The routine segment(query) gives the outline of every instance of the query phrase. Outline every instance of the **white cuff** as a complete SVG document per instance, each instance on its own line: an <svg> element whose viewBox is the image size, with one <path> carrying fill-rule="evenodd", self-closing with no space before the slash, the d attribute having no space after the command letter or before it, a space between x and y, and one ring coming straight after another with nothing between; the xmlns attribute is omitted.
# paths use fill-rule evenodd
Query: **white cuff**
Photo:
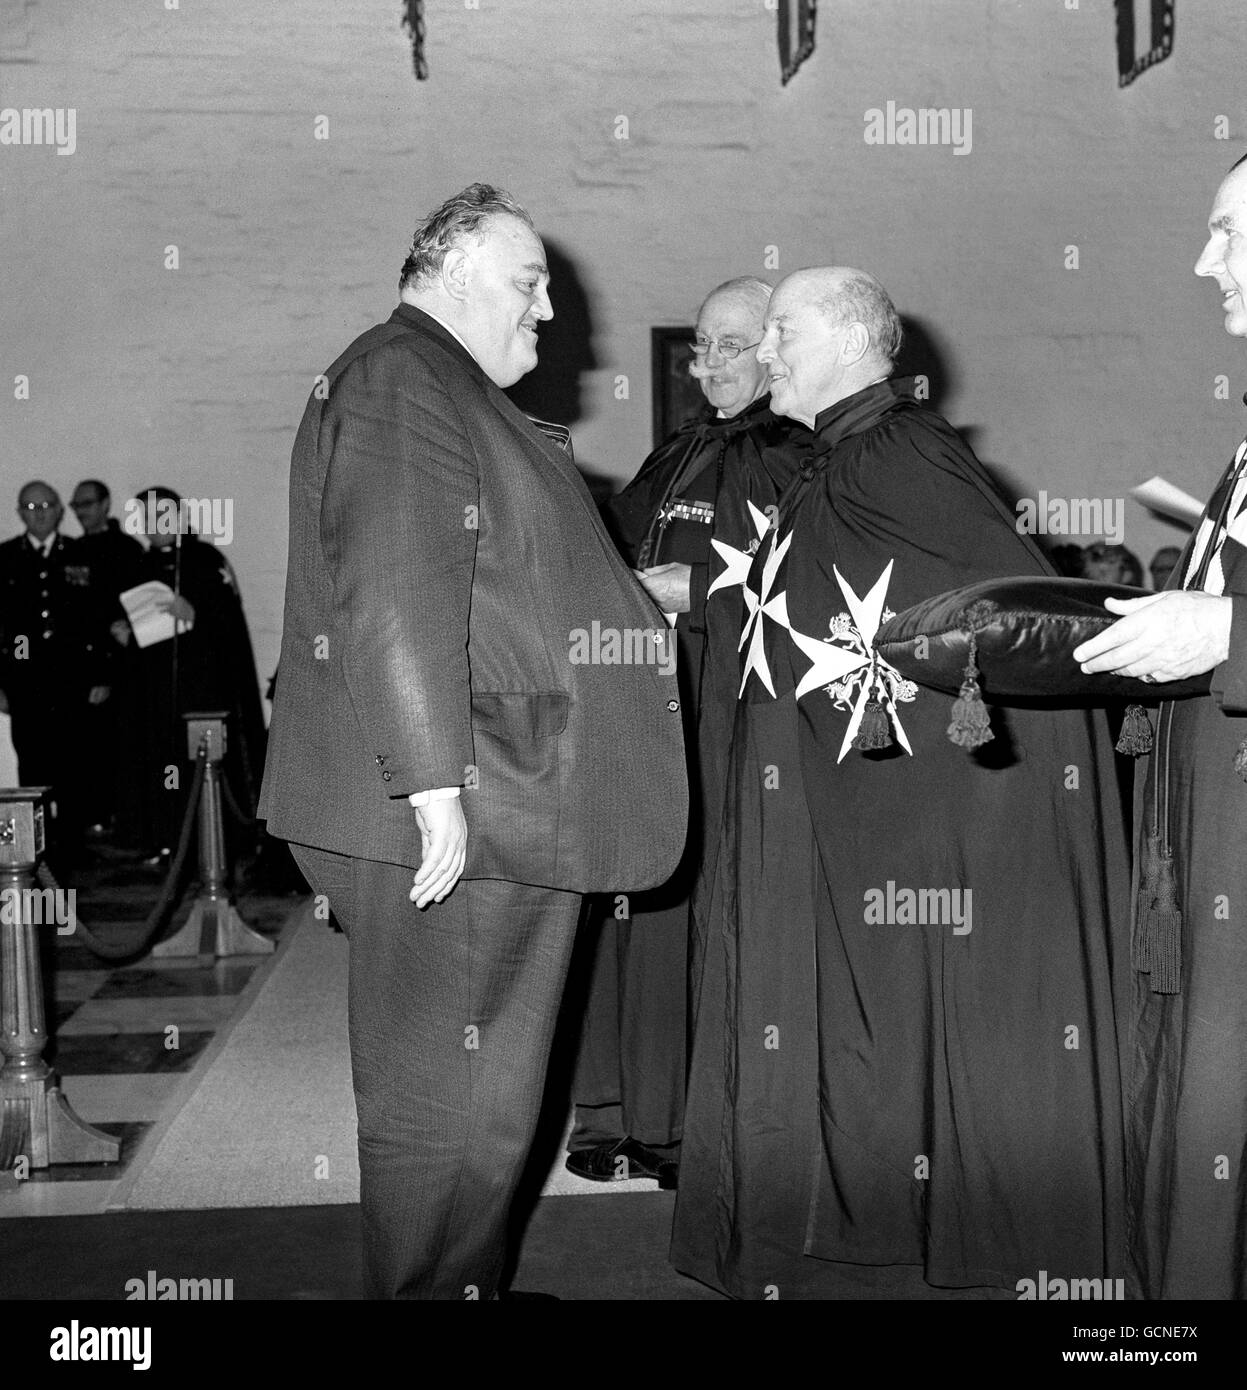
<svg viewBox="0 0 1247 1390"><path fill-rule="evenodd" d="M408 799L410 805L414 808L426 806L432 801L446 799L459 796L461 791L459 786L432 789L411 794Z"/></svg>

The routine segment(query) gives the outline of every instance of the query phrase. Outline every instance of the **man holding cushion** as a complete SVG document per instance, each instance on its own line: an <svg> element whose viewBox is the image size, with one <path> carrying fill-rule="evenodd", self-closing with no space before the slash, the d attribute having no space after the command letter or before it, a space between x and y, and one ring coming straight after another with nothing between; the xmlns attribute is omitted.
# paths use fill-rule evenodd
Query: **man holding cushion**
<svg viewBox="0 0 1247 1390"><path fill-rule="evenodd" d="M1142 1296L1153 1298L1241 1299L1247 1296L1247 1191L1243 1171L1247 1126L1247 942L1242 927L1247 905L1247 530L1247 446L1243 441L1161 594L1107 605L1121 619L1073 653L1086 672L1113 671L1161 683L1211 671L1211 696L1161 704L1147 779L1136 796L1138 905L1135 928L1136 1038L1130 1097L1131 1261ZM1228 334L1247 338L1247 161L1239 160L1217 190L1209 222L1210 236L1194 270L1218 282Z"/></svg>
<svg viewBox="0 0 1247 1390"><path fill-rule="evenodd" d="M873 652L873 634L887 617L933 595L992 577L1053 573L968 447L942 418L914 401L912 381L890 379L901 327L887 292L869 275L842 267L797 271L774 291L758 356L769 368L773 410L811 428L816 452L783 495L748 576L737 708L719 850L705 875L706 958L697 1011L672 1261L679 1269L737 1297L930 1296L927 1286L1014 1298L1021 1279L1121 1276L1124 1240L1124 1141L1118 996L1125 988L1126 866L1110 740L1098 714L992 709L990 742L972 750L949 741L950 699L909 682Z"/></svg>

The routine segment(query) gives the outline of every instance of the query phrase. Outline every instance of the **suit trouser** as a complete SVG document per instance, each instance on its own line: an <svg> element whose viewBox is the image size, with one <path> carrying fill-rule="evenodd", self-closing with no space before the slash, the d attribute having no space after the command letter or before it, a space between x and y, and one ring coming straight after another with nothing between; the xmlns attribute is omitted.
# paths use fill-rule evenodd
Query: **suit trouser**
<svg viewBox="0 0 1247 1390"><path fill-rule="evenodd" d="M366 1297L457 1300L493 1297L504 1262L509 1209L533 1140L555 1023L580 909L580 894L498 880L461 880L447 900L420 912L408 899L413 870L292 844L292 853L315 892L325 894L349 941L349 1030L358 1126Z"/></svg>

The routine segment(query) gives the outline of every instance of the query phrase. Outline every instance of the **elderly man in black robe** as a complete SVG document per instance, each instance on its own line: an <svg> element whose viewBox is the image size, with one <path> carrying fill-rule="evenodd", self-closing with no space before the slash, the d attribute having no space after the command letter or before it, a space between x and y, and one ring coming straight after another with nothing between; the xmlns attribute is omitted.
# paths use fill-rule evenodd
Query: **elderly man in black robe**
<svg viewBox="0 0 1247 1390"><path fill-rule="evenodd" d="M1147 778L1136 778L1135 1035L1129 1121L1131 1268L1138 1293L1147 1298L1244 1299L1247 1294L1247 947L1242 927L1247 904L1247 785L1247 443L1241 443L1161 594L1106 604L1120 620L1073 653L1086 671L1115 671L1161 683L1211 671L1210 695L1161 704ZM1228 334L1247 338L1247 156L1234 166L1217 191L1208 224L1210 235L1194 271L1217 282Z"/></svg>
<svg viewBox="0 0 1247 1390"><path fill-rule="evenodd" d="M704 825L715 822L722 793L722 761L734 716L735 682L723 654L734 655L742 621L741 582L779 493L794 473L807 430L769 410L765 368L755 360L772 286L755 277L739 277L712 289L698 312L689 369L708 402L702 416L678 428L649 455L632 481L604 507L604 518L617 544L661 609L674 617L692 799L686 856L665 886L622 902L611 898L593 907L598 935L573 1089L576 1108L566 1167L577 1176L596 1181L655 1176L665 1188L676 1182L685 1093L690 894L702 854Z"/></svg>
<svg viewBox="0 0 1247 1390"><path fill-rule="evenodd" d="M1113 929L1126 912L1125 847L1107 730L1098 714L1027 709L992 710L993 740L973 753L949 741L950 699L907 682L872 650L883 619L933 595L994 576L1052 574L978 460L946 421L914 400L913 382L889 378L901 338L898 316L882 286L861 271L830 267L794 273L774 291L758 358L769 366L772 409L812 428L815 453L788 488L749 572L736 715L719 848L709 868L708 938L694 1037L672 1258L678 1269L738 1298L933 1296L932 1287L1007 1298L1042 1269L1059 1277L1119 1277L1124 1256L1124 1139L1118 995L1126 980Z"/></svg>
<svg viewBox="0 0 1247 1390"><path fill-rule="evenodd" d="M222 710L227 716L226 753L221 766L233 812L226 822L232 860L254 853L258 831L248 819L254 816L264 760L266 735L250 636L235 573L222 548L191 530L190 514L177 493L165 487L150 487L127 505L127 530L140 527L148 542L133 582L161 581L170 592L162 603L180 623L173 638L140 649L129 633L122 633L126 673L118 712L130 774L119 786L118 815L122 837L141 850L152 867L163 867L177 843L194 768L187 756L185 714Z"/></svg>

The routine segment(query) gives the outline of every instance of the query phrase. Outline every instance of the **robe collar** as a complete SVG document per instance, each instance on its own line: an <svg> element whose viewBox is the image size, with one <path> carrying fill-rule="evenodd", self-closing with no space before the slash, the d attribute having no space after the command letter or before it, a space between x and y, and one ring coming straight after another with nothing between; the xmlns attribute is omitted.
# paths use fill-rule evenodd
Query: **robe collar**
<svg viewBox="0 0 1247 1390"><path fill-rule="evenodd" d="M727 439L746 432L760 424L767 423L771 418L769 394L765 394L732 417L722 418L716 415L713 408L707 405L703 414L685 427L700 440Z"/></svg>
<svg viewBox="0 0 1247 1390"><path fill-rule="evenodd" d="M845 439L871 427L905 400L913 401L913 377L887 379L868 386L837 402L817 415L814 424L815 445L820 455L829 452Z"/></svg>

